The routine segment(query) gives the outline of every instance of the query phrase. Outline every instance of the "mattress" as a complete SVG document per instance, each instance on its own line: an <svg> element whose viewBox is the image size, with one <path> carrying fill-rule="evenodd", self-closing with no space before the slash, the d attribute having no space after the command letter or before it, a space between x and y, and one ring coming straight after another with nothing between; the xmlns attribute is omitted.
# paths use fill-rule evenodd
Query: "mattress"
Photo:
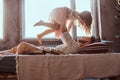
<svg viewBox="0 0 120 80"><path fill-rule="evenodd" d="M0 59L0 74L3 73L8 73L15 74L16 72L16 62L15 57L17 56L13 55L7 55L3 57Z"/></svg>
<svg viewBox="0 0 120 80"><path fill-rule="evenodd" d="M20 80L80 80L88 78L104 78L118 76L120 75L120 54L118 53L107 53L105 54L82 54L64 55L31 55L31 56L29 55L25 56L21 55L16 57L17 66L16 68L17 74L17 78Z"/></svg>

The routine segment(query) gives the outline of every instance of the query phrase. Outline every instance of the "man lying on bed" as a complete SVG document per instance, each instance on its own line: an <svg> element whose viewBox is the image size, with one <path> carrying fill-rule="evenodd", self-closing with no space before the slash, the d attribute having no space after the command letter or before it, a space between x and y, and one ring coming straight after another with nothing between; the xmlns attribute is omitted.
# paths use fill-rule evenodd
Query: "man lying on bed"
<svg viewBox="0 0 120 80"><path fill-rule="evenodd" d="M56 31L60 31L60 38L63 43L64 44L59 45L55 47L51 47L37 46L34 45L26 42L22 42L17 46L5 51L0 51L0 54L11 53L20 54L24 54L30 52L39 51L41 53L44 51L42 50L48 51L48 52L52 50L60 51L63 55L64 53L67 54L74 54L79 52L80 48L80 46L82 46L87 43L87 44L91 42L91 38L90 40L87 36L87 38L82 38L88 40L84 42L83 40L76 41L72 39L72 38L67 30L65 22L64 24L56 25L58 26L55 26L59 28L53 28L58 30ZM91 27L92 26L86 26L86 24L89 25L88 24L87 24L89 20L88 21L86 17L91 17L91 20L89 24L90 25L91 25L92 22L92 18L90 13L90 15L84 15L85 19L82 21L83 22L81 23L85 25L81 25L83 26L83 28L86 33L90 32Z"/></svg>

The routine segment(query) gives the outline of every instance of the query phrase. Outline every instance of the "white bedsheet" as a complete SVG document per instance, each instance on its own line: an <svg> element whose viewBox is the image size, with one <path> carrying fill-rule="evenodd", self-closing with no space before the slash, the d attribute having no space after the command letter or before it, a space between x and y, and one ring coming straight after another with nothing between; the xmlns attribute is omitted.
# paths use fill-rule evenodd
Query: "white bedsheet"
<svg viewBox="0 0 120 80"><path fill-rule="evenodd" d="M88 54L70 55L37 55L17 56L17 74L18 80L80 80L86 78L95 78L108 77L120 75L120 54L115 54L117 53L112 54L108 54L108 53L106 54Z"/></svg>

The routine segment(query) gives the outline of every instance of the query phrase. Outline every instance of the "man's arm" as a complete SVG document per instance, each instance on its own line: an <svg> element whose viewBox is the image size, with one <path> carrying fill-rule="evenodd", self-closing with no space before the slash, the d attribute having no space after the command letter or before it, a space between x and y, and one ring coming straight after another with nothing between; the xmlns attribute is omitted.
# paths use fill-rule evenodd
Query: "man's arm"
<svg viewBox="0 0 120 80"><path fill-rule="evenodd" d="M74 23L74 20L69 20L68 23L68 32L70 32L70 30L72 27Z"/></svg>

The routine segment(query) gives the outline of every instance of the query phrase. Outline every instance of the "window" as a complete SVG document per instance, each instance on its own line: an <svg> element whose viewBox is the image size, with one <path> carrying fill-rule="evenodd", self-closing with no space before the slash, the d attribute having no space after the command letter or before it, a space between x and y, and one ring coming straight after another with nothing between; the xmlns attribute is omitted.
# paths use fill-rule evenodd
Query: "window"
<svg viewBox="0 0 120 80"><path fill-rule="evenodd" d="M98 1L97 0L22 0L18 1L14 0L10 1L12 0L0 0L0 39L3 39L4 37L4 41L2 40L0 40L0 50L8 48L6 49L8 49L16 45L23 40L27 41L34 44L38 43L36 39L25 39L28 38L36 38L36 35L43 31L47 27L41 28L43 26L37 27L33 27L34 24L38 21L42 19L42 20L46 21L48 20L48 16L51 10L56 7L65 6L70 8L74 8L70 6L75 6L75 9L80 12L84 10L90 10L91 12L91 8L90 6L92 1L92 12L94 12L94 14L93 15L96 20L95 21L95 28L98 27L97 15L98 8L98 4L97 6ZM56 45L60 43L60 41L52 39L54 40L46 40L42 42L45 42L45 45L50 45L48 44ZM81 36L83 33L82 34L80 30L77 26L77 30L70 31L73 33L77 31L77 36ZM47 35L46 38L50 38L50 39L54 37L54 34L49 34L51 35ZM3 28L3 13L4 11L4 24L5 24ZM97 35L99 38L99 34L97 31ZM96 31L100 29L98 29L93 30ZM3 11L3 7L3 6L5 7ZM14 35L11 33L14 32ZM22 15L22 19L21 16L21 14ZM4 1L4 3L2 2ZM22 14L21 13L22 10ZM72 36L74 36L73 34ZM12 30L9 30L10 29ZM3 32L4 31L6 32ZM76 34L75 35L76 37Z"/></svg>
<svg viewBox="0 0 120 80"><path fill-rule="evenodd" d="M3 37L3 0L0 0L0 39L4 38Z"/></svg>
<svg viewBox="0 0 120 80"><path fill-rule="evenodd" d="M41 27L33 27L34 24L40 20L48 21L49 15L49 14L53 8L63 6L70 7L70 0L51 0L53 1L49 0L41 0L43 1L39 0L25 0L25 31L24 38L35 38L37 34L41 33L44 29L45 31L47 27L39 26ZM53 38L54 36L54 34L49 34L51 35L47 35L46 37Z"/></svg>
<svg viewBox="0 0 120 80"><path fill-rule="evenodd" d="M82 1L76 0L75 3L76 4L70 2L72 1L70 0L52 0L54 1L48 0L41 0L43 1L39 0L25 0L25 7L24 5L25 9L24 11L25 15L25 26L23 26L24 30L23 28L24 31L23 38L35 38L37 34L38 34L44 31L44 29L45 31L47 27L39 26L41 27L36 26L38 27L33 27L34 24L40 20L47 21L48 21L49 14L51 11L53 9L57 7L60 7L65 6L70 8L71 6L71 4L75 4L74 5L76 6L76 10L80 12L84 10L85 10L91 11L91 7L90 4L91 6L90 1L92 0L80 0ZM86 34L84 32L77 27L76 30L77 28L77 36L82 36ZM54 38L54 33L50 34L44 37L45 38Z"/></svg>
<svg viewBox="0 0 120 80"><path fill-rule="evenodd" d="M91 12L91 0L79 0L81 1L77 0L76 0L75 4L76 2L76 11L81 12L86 10ZM77 36L85 36L86 35L85 32L78 27L76 27L77 29Z"/></svg>

